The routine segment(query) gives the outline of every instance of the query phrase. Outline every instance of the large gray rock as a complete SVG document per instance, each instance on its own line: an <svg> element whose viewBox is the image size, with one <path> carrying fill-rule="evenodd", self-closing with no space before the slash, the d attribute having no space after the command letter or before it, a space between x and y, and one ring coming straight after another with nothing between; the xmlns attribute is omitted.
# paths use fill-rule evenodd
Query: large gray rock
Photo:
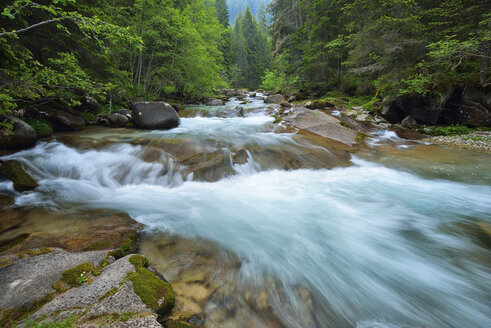
<svg viewBox="0 0 491 328"><path fill-rule="evenodd" d="M83 112L88 112L92 113L97 114L99 109L99 105L97 101L93 97L87 96L85 96L82 100L82 101L81 105L77 106L76 110Z"/></svg>
<svg viewBox="0 0 491 328"><path fill-rule="evenodd" d="M85 121L82 117L75 115L63 110L52 109L44 111L47 113L49 121L54 125L55 130L60 131L79 131L85 129Z"/></svg>
<svg viewBox="0 0 491 328"><path fill-rule="evenodd" d="M278 94L273 94L275 95L271 95L266 98L265 103L278 103L278 104L285 100L283 96L284 95Z"/></svg>
<svg viewBox="0 0 491 328"><path fill-rule="evenodd" d="M7 119L13 123L13 128L12 133L8 135L4 135L0 134L0 149L20 149L27 148L31 147L35 145L37 141L37 136L35 130L31 126L19 119L10 115Z"/></svg>
<svg viewBox="0 0 491 328"><path fill-rule="evenodd" d="M342 143L348 146L353 146L358 142L354 139L356 138L358 131L348 129L340 124L341 121L334 117L323 112L316 112L302 108L297 108L295 112L285 117L284 121L292 125L297 128L310 131L322 136Z"/></svg>
<svg viewBox="0 0 491 328"><path fill-rule="evenodd" d="M23 166L21 162L13 160L9 160L2 163L0 161L0 174L6 177L13 182L14 189L21 192L25 191L32 190L38 187L37 181L27 173Z"/></svg>
<svg viewBox="0 0 491 328"><path fill-rule="evenodd" d="M134 102L131 107L134 122L140 129L170 129L179 126L179 117L174 108L167 103L163 102L148 102L142 101L140 102Z"/></svg>
<svg viewBox="0 0 491 328"><path fill-rule="evenodd" d="M224 101L220 99L211 99L205 104L208 106L220 106L224 105Z"/></svg>
<svg viewBox="0 0 491 328"><path fill-rule="evenodd" d="M124 127L129 121L127 117L126 116L119 113L112 113L108 118L112 126L119 127Z"/></svg>
<svg viewBox="0 0 491 328"><path fill-rule="evenodd" d="M417 121L411 116L407 116L407 117L403 119L401 124L402 124L403 127L410 128L416 126L417 126Z"/></svg>
<svg viewBox="0 0 491 328"><path fill-rule="evenodd" d="M85 307L96 303L107 293L115 287L119 287L119 283L126 277L127 273L136 271L135 270L134 266L128 261L129 255L118 260L106 267L101 275L95 277L91 284L85 285L70 289L42 307L29 318L35 320L46 315L79 307Z"/></svg>
<svg viewBox="0 0 491 328"><path fill-rule="evenodd" d="M98 251L79 253L70 253L57 249L53 252L44 254L28 258L21 259L14 263L0 269L0 290L2 294L0 298L0 309L5 309L23 307L28 307L36 301L40 300L48 294L54 292L51 285L60 279L62 272L83 263L87 262L96 265L106 256L107 251Z"/></svg>

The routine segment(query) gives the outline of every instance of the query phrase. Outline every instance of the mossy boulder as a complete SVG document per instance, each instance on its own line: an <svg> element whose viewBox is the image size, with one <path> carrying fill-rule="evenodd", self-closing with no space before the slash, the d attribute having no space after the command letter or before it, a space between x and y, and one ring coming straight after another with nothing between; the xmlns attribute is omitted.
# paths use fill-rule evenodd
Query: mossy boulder
<svg viewBox="0 0 491 328"><path fill-rule="evenodd" d="M25 171L20 162L14 160L10 160L4 162L0 167L0 174L5 176L14 183L14 188L18 191L25 191L32 190L38 187L37 181L33 178Z"/></svg>
<svg viewBox="0 0 491 328"><path fill-rule="evenodd" d="M35 131L38 138L48 137L54 134L52 126L47 122L47 121L39 119L31 118L26 120L26 123L30 125Z"/></svg>
<svg viewBox="0 0 491 328"><path fill-rule="evenodd" d="M145 266L149 264L145 257L139 255L135 255L130 257L129 261L135 266L135 272L129 273L127 277L133 284L134 291L148 307L156 312L160 315L164 315L171 312L175 303L175 297L174 292L170 284L161 279L154 273L146 269Z"/></svg>
<svg viewBox="0 0 491 328"><path fill-rule="evenodd" d="M19 119L10 115L6 120L12 124L12 129L11 133L5 135L0 133L0 149L22 149L31 147L35 145L37 141L37 136L35 130L30 125Z"/></svg>
<svg viewBox="0 0 491 328"><path fill-rule="evenodd" d="M88 280L89 274L96 276L100 275L103 269L99 266L95 266L90 263L83 263L75 267L64 271L60 279L63 282L67 284L71 287L75 287L81 285ZM56 290L55 286L52 287Z"/></svg>

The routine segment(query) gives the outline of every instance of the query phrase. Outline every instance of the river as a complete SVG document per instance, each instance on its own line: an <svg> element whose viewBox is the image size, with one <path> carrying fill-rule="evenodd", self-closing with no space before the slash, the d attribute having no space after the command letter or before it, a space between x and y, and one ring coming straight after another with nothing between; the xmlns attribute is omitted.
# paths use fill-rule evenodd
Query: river
<svg viewBox="0 0 491 328"><path fill-rule="evenodd" d="M241 105L235 100L220 107L193 106L181 113L181 126L168 131L92 128L81 132L61 134L30 149L2 157L22 161L41 184L35 192L16 194L16 205L49 208L105 208L123 211L146 226L140 240L140 249L172 283L178 296L175 314L207 327L347 327L370 328L429 327L488 327L491 323L491 244L488 232L491 224L491 162L488 154L405 141L388 132L376 131L368 140L368 146L354 153L346 152L285 128L279 129L262 101L251 99L250 104ZM0 191L14 193L10 182L2 182ZM233 108L244 105L245 117L236 117Z"/></svg>

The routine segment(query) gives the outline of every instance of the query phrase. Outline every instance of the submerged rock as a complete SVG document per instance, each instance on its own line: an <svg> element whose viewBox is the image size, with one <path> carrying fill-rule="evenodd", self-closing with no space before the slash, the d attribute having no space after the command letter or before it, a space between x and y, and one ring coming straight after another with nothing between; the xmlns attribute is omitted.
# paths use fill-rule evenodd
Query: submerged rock
<svg viewBox="0 0 491 328"><path fill-rule="evenodd" d="M132 116L135 123L140 129L170 129L179 126L179 117L174 108L167 103L163 102L149 102L141 101L132 103Z"/></svg>
<svg viewBox="0 0 491 328"><path fill-rule="evenodd" d="M20 149L27 148L31 147L35 145L37 141L37 136L35 131L33 127L19 119L12 116L7 117L13 124L12 133L8 135L4 135L0 134L0 149Z"/></svg>
<svg viewBox="0 0 491 328"><path fill-rule="evenodd" d="M14 188L18 191L25 191L32 190L38 187L37 181L28 174L22 166L20 162L12 160L8 160L10 161L3 162L0 167L0 173L6 177L13 182Z"/></svg>

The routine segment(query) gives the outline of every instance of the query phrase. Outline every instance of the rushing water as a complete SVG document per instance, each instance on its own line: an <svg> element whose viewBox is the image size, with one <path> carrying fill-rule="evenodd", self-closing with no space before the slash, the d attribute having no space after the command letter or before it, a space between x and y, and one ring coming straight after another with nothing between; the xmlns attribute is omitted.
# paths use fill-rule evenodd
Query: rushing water
<svg viewBox="0 0 491 328"><path fill-rule="evenodd" d="M76 134L76 140L64 138L41 143L33 149L20 152L1 158L21 160L41 182L37 192L16 195L16 204L61 207L109 208L125 211L138 221L145 224L150 235L161 232L189 240L211 241L238 258L240 266L222 268L233 272L232 286L222 288L220 297L211 298L206 309L223 306L231 298L238 308L248 308L246 317L239 311L227 315L234 318L228 326L303 327L488 327L491 323L491 257L489 237L482 230L491 224L491 168L488 155L462 151L454 152L438 147L429 150L435 157L421 156L429 146L412 144L406 149L382 145L399 142L395 136L381 133L370 142L371 148L347 160L329 149L313 144L293 133L273 133L272 118L261 111L262 102L252 101L246 108L245 117L218 117L221 110L238 106L237 102L216 108L198 108L201 116L182 118L180 127L169 131L95 130ZM268 305L260 309L246 301L245 292L261 297L264 291ZM227 326L219 322L204 318L208 326ZM3 183L0 188L13 190L10 184ZM213 178L205 173L215 169Z"/></svg>

